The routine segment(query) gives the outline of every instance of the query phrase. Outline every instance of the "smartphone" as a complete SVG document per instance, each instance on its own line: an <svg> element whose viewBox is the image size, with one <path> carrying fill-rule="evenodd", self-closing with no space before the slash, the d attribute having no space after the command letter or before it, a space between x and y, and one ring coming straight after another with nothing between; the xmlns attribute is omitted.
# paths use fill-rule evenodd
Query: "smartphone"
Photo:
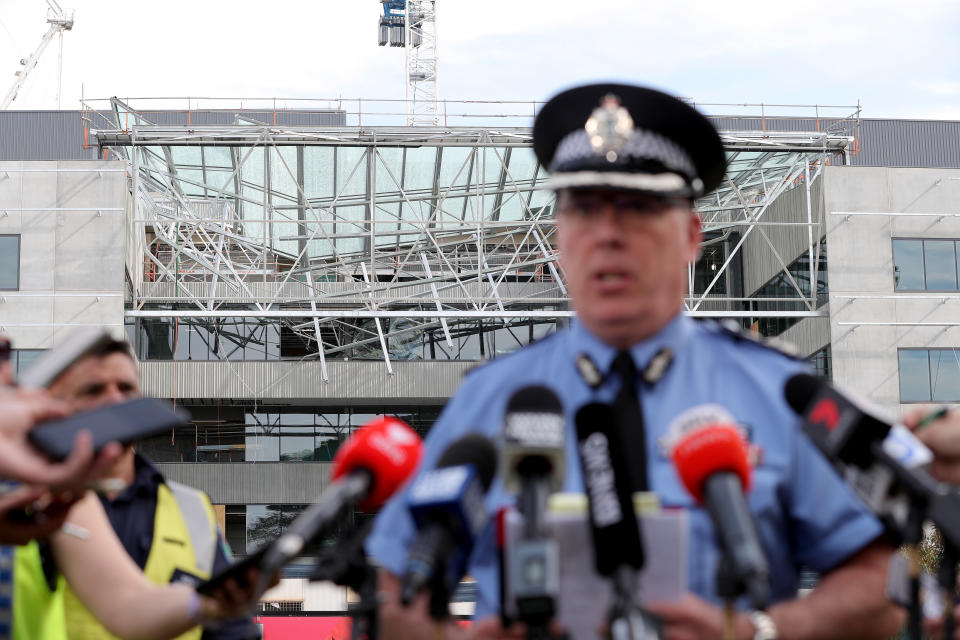
<svg viewBox="0 0 960 640"><path fill-rule="evenodd" d="M65 418L39 423L27 433L31 443L52 459L62 460L68 457L72 450L75 437L80 430L88 429L92 433L94 450L98 451L111 442L128 444L140 439L165 432L189 422L190 417L184 410L174 408L169 402L153 398L139 398L122 403L110 405L87 411L73 414Z"/></svg>
<svg viewBox="0 0 960 640"><path fill-rule="evenodd" d="M248 586L246 574L251 567L259 567L271 545L272 544L268 543L263 545L252 554L240 561L235 563L196 587L196 592L202 595L210 596L227 581L234 578L242 587Z"/></svg>
<svg viewBox="0 0 960 640"><path fill-rule="evenodd" d="M111 334L101 328L86 327L75 330L53 348L44 352L18 377L17 384L22 387L41 389L46 388L64 372L84 357L101 349L112 340Z"/></svg>

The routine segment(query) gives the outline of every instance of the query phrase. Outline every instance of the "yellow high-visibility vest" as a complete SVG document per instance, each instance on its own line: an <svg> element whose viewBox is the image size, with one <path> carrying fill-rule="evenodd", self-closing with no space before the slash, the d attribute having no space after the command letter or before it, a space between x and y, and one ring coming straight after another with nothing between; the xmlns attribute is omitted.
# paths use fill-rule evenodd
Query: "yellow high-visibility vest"
<svg viewBox="0 0 960 640"><path fill-rule="evenodd" d="M168 585L178 570L194 575L203 580L210 577L219 540L216 516L210 501L203 492L175 482L168 481L158 486L153 539L143 574L155 584ZM120 639L108 632L78 599L72 589L67 587L64 594L64 605L68 640L85 640ZM199 640L203 631L199 626L178 637L178 640Z"/></svg>

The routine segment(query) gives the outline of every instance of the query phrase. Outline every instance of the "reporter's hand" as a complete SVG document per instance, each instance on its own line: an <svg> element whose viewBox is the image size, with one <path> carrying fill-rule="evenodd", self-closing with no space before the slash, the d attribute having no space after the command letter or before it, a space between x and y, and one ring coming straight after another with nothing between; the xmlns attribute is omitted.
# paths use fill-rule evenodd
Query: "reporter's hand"
<svg viewBox="0 0 960 640"><path fill-rule="evenodd" d="M102 449L99 455L94 456L91 433L84 431L77 434L70 457L61 462L54 462L35 449L27 440L27 434L38 422L63 417L69 413L67 405L41 391L16 389L0 391L0 477L16 480L35 485L45 485L61 489L82 491L92 482L104 474L123 451L119 443L111 443Z"/></svg>
<svg viewBox="0 0 960 640"><path fill-rule="evenodd" d="M0 497L0 544L22 545L34 539L44 539L59 529L68 515L70 509L82 494L80 493L50 494L45 487L31 486L21 486Z"/></svg>
<svg viewBox="0 0 960 640"><path fill-rule="evenodd" d="M205 620L221 620L242 617L248 615L254 610L259 599L263 592L258 589L261 571L258 567L251 567L247 570L243 583L235 578L224 581L213 593L211 597L201 596L201 612ZM268 589L278 584L280 580L280 574L277 570L266 583Z"/></svg>
<svg viewBox="0 0 960 640"><path fill-rule="evenodd" d="M935 619L926 618L923 622L924 637L933 638L943 638L943 615L939 618ZM948 614L953 616L954 620L954 627L955 631L952 640L960 640L960 604Z"/></svg>
<svg viewBox="0 0 960 640"><path fill-rule="evenodd" d="M515 622L508 627L504 628L500 616L491 616L478 621L475 626L475 635L478 640L526 640L528 630L527 625L521 622ZM564 627L554 620L550 625L549 632L552 638L566 638L566 632Z"/></svg>
<svg viewBox="0 0 960 640"><path fill-rule="evenodd" d="M429 616L429 593L422 592L408 607L400 603L400 583L399 578L381 569L378 584L378 589L381 599L378 624L380 640L465 640L475 637L475 629L460 628L453 620L437 621Z"/></svg>
<svg viewBox="0 0 960 640"><path fill-rule="evenodd" d="M646 610L660 618L663 626L663 637L667 640L721 640L724 636L725 615L723 610L688 592L680 603L652 603L645 605ZM738 612L735 621L735 634L737 638L752 638L754 634L753 626L748 617Z"/></svg>
<svg viewBox="0 0 960 640"><path fill-rule="evenodd" d="M904 414L903 419L904 425L913 430L915 436L929 448L934 453L934 459L930 467L931 474L940 481L952 484L960 484L960 412L951 411L941 418L937 419L920 429L916 430L918 422L933 409L929 407L918 407Z"/></svg>

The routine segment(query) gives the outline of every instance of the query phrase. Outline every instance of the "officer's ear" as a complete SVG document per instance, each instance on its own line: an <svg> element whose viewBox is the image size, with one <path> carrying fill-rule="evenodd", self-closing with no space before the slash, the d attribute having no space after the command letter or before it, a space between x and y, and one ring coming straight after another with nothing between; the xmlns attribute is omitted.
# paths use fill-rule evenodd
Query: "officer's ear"
<svg viewBox="0 0 960 640"><path fill-rule="evenodd" d="M688 262L694 263L700 258L702 251L702 241L703 237L702 230L702 222L698 213L693 207L691 201L686 231L688 238L688 247L690 251L688 258Z"/></svg>

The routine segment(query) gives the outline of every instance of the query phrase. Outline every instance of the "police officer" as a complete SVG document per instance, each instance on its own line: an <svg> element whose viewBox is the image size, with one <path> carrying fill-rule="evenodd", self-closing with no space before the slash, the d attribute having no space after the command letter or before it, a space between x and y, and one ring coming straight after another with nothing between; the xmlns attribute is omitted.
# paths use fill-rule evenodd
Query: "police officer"
<svg viewBox="0 0 960 640"><path fill-rule="evenodd" d="M576 318L569 329L486 365L467 376L428 435L422 469L429 469L449 443L474 429L494 438L501 432L506 402L513 392L526 385L543 384L554 389L566 405L568 460L576 460L573 415L589 401L615 403L632 386L641 409L632 452L634 462L664 505L690 510L688 595L679 603L644 603L663 620L666 638L721 638L723 621L715 578L719 557L714 528L706 511L696 505L679 480L665 447L690 411L718 404L749 432L754 451L763 451L748 498L770 566L773 605L766 614L739 612L735 627L739 638L888 638L900 625L900 613L884 597L885 571L892 549L880 539L881 528L799 430L797 418L782 398L785 381L806 365L709 322L698 323L682 314L682 299L688 288L688 265L698 257L702 224L692 207L693 199L717 188L725 172L725 155L719 136L708 120L690 106L656 90L616 83L575 87L556 96L541 109L534 126L534 150L551 175L548 185L557 192L556 241ZM415 533L401 494L382 510L367 549L384 568L381 586L387 601L382 611L403 637L430 637L422 607L403 610L396 605L396 581ZM514 634L517 629L501 630L495 616L499 599L496 556L491 535L477 543L469 570L478 583L476 632L482 635ZM797 567L802 563L824 574L819 586L806 599L797 599ZM566 464L565 491L583 491L579 463ZM490 511L512 501L497 481L487 498Z"/></svg>
<svg viewBox="0 0 960 640"><path fill-rule="evenodd" d="M203 492L165 479L149 461L128 446L116 461L108 476L121 481L122 487L107 492L101 499L111 523L126 551L151 581L158 584L182 581L193 586L230 565L230 560L209 499ZM113 340L97 352L79 360L50 384L50 393L66 402L75 410L87 410L140 396L138 373L127 343ZM71 588L65 592L65 611L70 640L80 640L111 637L90 611L85 608ZM260 638L259 629L250 618L241 618L221 623L210 629L195 628L180 637L207 640Z"/></svg>

